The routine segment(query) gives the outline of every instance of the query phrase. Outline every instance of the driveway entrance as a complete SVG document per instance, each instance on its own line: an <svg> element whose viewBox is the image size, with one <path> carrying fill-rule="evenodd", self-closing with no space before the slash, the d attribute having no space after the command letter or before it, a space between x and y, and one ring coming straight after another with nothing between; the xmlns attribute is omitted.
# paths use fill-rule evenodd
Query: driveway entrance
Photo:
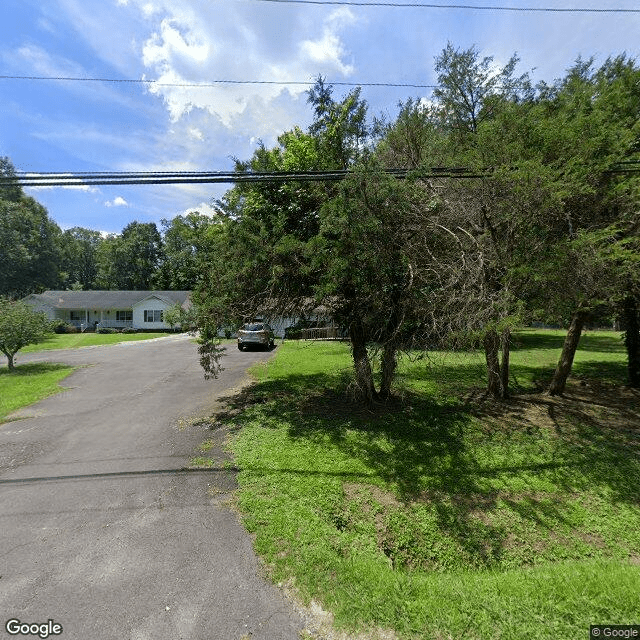
<svg viewBox="0 0 640 640"><path fill-rule="evenodd" d="M217 399L246 381L246 369L251 363L268 358L268 353L240 352L231 345L219 380L204 381L195 346L185 335L162 339L66 351L44 352L19 358L19 362L50 361L82 366L61 384L70 389L19 412L20 419L0 425L0 610L3 614L2 632L9 637L3 625L11 618L29 624L51 621L62 626L63 640L186 640L297 639L304 623L276 588L262 580L250 539L224 501L236 480L222 465L213 470L184 470L199 444L216 433L188 418L209 414Z"/></svg>

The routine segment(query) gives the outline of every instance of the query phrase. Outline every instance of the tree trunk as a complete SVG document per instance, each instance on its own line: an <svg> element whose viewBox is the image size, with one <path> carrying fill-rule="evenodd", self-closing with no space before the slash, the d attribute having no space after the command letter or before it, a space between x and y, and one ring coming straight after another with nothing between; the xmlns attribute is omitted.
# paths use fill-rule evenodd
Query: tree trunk
<svg viewBox="0 0 640 640"><path fill-rule="evenodd" d="M4 353L7 357L8 363L8 367L9 371L11 371L15 370L15 364L14 360L15 354L10 354Z"/></svg>
<svg viewBox="0 0 640 640"><path fill-rule="evenodd" d="M502 398L507 398L509 395L509 379L510 357L510 330L507 326L502 332L500 338L502 357L500 368L500 376L502 388Z"/></svg>
<svg viewBox="0 0 640 640"><path fill-rule="evenodd" d="M565 388L567 379L571 371L574 358L587 315L586 311L576 311L573 316L564 343L562 352L549 388L549 395L563 395Z"/></svg>
<svg viewBox="0 0 640 640"><path fill-rule="evenodd" d="M629 385L633 388L640 388L640 309L637 297L630 295L624 300L623 307L623 318L625 330L625 345L627 350L628 360L628 371Z"/></svg>
<svg viewBox="0 0 640 640"><path fill-rule="evenodd" d="M487 390L489 394L496 398L504 398L504 391L502 382L499 358L500 337L496 331L492 329L486 333L483 340L487 365L488 383Z"/></svg>
<svg viewBox="0 0 640 640"><path fill-rule="evenodd" d="M353 322L350 328L350 334L355 373L355 383L354 394L355 398L368 404L373 403L377 396L375 389L372 371L367 351L364 330L360 322Z"/></svg>
<svg viewBox="0 0 640 640"><path fill-rule="evenodd" d="M391 394L391 387L397 365L397 349L394 341L389 341L384 347L381 359L381 369L382 377L379 395L381 399L387 400Z"/></svg>

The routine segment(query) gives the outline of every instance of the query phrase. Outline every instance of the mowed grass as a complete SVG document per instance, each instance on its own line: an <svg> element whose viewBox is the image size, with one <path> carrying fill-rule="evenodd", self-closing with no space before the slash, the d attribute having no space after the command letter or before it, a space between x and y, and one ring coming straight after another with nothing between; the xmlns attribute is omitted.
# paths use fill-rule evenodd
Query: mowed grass
<svg viewBox="0 0 640 640"><path fill-rule="evenodd" d="M73 367L60 364L44 363L33 363L18 366L11 374L7 367L0 367L0 423L13 411L32 404L44 398L63 390L60 382L74 371Z"/></svg>
<svg viewBox="0 0 640 640"><path fill-rule="evenodd" d="M99 334L91 332L89 333L63 334L53 334L44 342L27 346L21 349L19 353L25 353L49 350L69 349L90 346L116 344L120 342L146 340L160 337L164 337L172 334L164 332L135 333L127 334Z"/></svg>
<svg viewBox="0 0 640 640"><path fill-rule="evenodd" d="M398 638L473 639L517 638L574 639L588 637L590 623L638 623L640 572L640 397L619 385L625 380L625 352L618 333L588 332L576 357L576 368L565 398L553 399L539 393L559 355L564 333L547 331L519 331L512 354L514 398L502 404L483 397L484 373L481 353L430 354L429 358L401 361L399 382L403 400L371 411L346 403L344 391L352 376L348 344L285 342L271 361L254 369L258 383L235 402L245 410L233 420L242 427L231 445L240 471L239 507L274 580L291 584L305 601L312 598L334 613L337 624L370 639L380 630L393 630Z"/></svg>

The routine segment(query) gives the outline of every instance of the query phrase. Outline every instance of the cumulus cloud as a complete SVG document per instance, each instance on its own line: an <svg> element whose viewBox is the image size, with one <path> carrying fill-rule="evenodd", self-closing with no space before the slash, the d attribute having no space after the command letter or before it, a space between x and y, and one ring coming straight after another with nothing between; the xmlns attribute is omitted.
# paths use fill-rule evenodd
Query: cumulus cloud
<svg viewBox="0 0 640 640"><path fill-rule="evenodd" d="M241 130L249 124L254 135L263 136L275 133L281 124L277 113L274 123L268 113L280 97L293 102L309 87L304 85L250 84L215 84L216 80L253 81L311 81L320 74L330 77L347 77L355 70L341 36L342 32L357 20L348 8L339 8L317 21L312 21L291 10L277 14L285 19L276 23L275 15L251 7L252 11L238 3L212 5L191 0L172 2L158 0L149 19L154 29L141 48L142 62L149 71L147 75L158 81L149 87L150 92L162 98L172 121L176 122L194 110L204 110L228 129ZM146 12L144 0L129 0L137 3L140 11Z"/></svg>
<svg viewBox="0 0 640 640"><path fill-rule="evenodd" d="M123 198L120 196L116 196L113 200L109 201L107 201L104 203L106 207L128 207L129 205L127 201Z"/></svg>
<svg viewBox="0 0 640 640"><path fill-rule="evenodd" d="M193 206L179 213L178 215L186 216L190 213L198 213L204 215L208 217L212 217L216 214L216 210L211 204L204 202Z"/></svg>

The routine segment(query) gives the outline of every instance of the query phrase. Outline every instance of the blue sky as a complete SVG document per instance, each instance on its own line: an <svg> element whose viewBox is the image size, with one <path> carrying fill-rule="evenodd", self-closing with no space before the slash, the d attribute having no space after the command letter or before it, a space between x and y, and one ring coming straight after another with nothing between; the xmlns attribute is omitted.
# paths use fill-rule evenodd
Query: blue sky
<svg viewBox="0 0 640 640"><path fill-rule="evenodd" d="M529 71L534 80L553 81L580 55L598 60L624 52L636 58L640 50L640 14L532 13L446 9L303 5L242 0L0 0L0 75L145 79L177 84L199 84L221 79L309 81L321 74L330 81L435 84L434 59L449 41L461 49L475 45L500 66L516 51L521 60L519 72ZM165 87L133 83L0 80L0 155L9 156L19 171L76 171L232 170L232 157L249 158L259 138L272 145L278 134L297 125L305 128L311 119L304 86L222 85L211 87ZM130 221L154 222L193 210L208 211L211 198L221 196L225 186L123 186L29 189L62 228L80 226L117 233ZM638 8L637 0L465 0L442 0L442 3L529 7ZM371 116L383 112L393 118L398 101L411 97L429 97L429 92L396 88L364 88ZM336 87L338 98L349 89Z"/></svg>

